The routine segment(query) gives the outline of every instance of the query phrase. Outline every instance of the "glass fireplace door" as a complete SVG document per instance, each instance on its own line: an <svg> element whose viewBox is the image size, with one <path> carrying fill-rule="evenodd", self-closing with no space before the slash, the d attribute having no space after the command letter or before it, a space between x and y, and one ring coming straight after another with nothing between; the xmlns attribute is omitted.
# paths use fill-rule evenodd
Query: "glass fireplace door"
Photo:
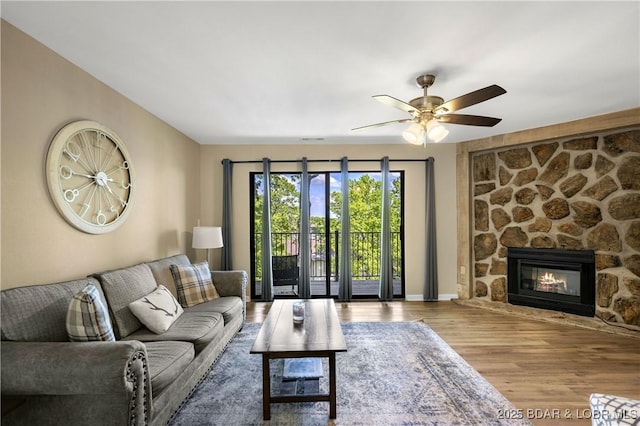
<svg viewBox="0 0 640 426"><path fill-rule="evenodd" d="M576 264L564 264L560 267L552 265L547 266L538 262L534 265L523 262L520 268L520 281L521 291L526 292L543 293L549 293L555 296L560 295L565 295L575 297L580 297L580 265Z"/></svg>

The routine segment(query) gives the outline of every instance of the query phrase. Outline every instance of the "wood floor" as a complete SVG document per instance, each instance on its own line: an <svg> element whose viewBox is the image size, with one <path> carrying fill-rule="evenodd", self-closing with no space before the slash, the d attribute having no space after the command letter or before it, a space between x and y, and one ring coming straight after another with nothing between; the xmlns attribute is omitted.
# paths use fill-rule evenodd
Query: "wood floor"
<svg viewBox="0 0 640 426"><path fill-rule="evenodd" d="M408 321L423 320L472 366L520 410L523 416L536 425L587 425L591 423L588 399L591 393L605 393L640 399L640 339L577 327L523 318L512 315L469 306L462 306L452 302L395 302L359 301L345 304L335 303L341 321L348 322L379 321ZM262 322L268 312L270 303L248 302L247 322Z"/></svg>

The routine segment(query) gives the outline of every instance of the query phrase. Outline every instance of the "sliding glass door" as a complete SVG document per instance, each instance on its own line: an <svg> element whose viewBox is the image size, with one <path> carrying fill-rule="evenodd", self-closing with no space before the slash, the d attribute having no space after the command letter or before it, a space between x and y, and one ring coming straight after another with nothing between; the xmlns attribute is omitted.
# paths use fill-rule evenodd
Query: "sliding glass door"
<svg viewBox="0 0 640 426"><path fill-rule="evenodd" d="M346 249L352 250L353 298L377 298L380 266L381 192L381 174L377 172L349 172L351 226L351 247L342 247L340 219L342 201L340 192L341 174L336 172L315 172L309 174L310 196L310 224L309 247L300 247L299 231L300 227L300 193L301 175L297 173L271 173L270 187L271 191L272 257L274 292L275 297L297 297L297 280L301 250L309 250L311 291L312 297L337 297L340 251ZM404 288L402 227L403 209L403 171L391 172L391 228L393 259L394 297L404 297ZM262 196L265 184L262 173L252 173L250 181L252 186L251 211L251 252L252 256L251 277L251 298L259 300L262 294L261 249L261 234Z"/></svg>

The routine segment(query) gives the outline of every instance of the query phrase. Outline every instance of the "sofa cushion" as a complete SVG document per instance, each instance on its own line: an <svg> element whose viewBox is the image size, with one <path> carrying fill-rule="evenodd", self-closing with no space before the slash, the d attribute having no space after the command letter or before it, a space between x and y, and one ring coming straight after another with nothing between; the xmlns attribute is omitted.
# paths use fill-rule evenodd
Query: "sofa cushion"
<svg viewBox="0 0 640 426"><path fill-rule="evenodd" d="M127 336L124 340L137 340L142 342L157 341L184 341L194 343L196 352L197 354L208 344L215 339L220 337L224 332L224 321L221 314L216 312L191 312L185 311L165 333L159 334L154 333L144 327Z"/></svg>
<svg viewBox="0 0 640 426"><path fill-rule="evenodd" d="M150 267L157 283L165 286L171 291L173 295L177 297L177 292L172 274L170 268L171 265L186 266L192 265L187 256L183 254L174 255L145 263Z"/></svg>
<svg viewBox="0 0 640 426"><path fill-rule="evenodd" d="M76 294L70 301L66 318L66 327L69 338L69 340L78 342L87 341L115 341L112 325L109 316L109 312L103 299L96 286L92 284L88 284L85 288Z"/></svg>
<svg viewBox="0 0 640 426"><path fill-rule="evenodd" d="M149 373L153 396L157 395L178 377L195 357L194 347L192 343L173 341L163 341L159 342L149 342L145 343L147 354Z"/></svg>
<svg viewBox="0 0 640 426"><path fill-rule="evenodd" d="M207 261L196 264L187 266L171 265L170 268L177 291L178 299L183 307L190 307L220 297L215 287L211 278L211 273Z"/></svg>
<svg viewBox="0 0 640 426"><path fill-rule="evenodd" d="M158 334L164 333L178 318L183 313L183 309L175 298L165 286L159 285L156 290L145 296L129 304L129 307L135 316L151 331Z"/></svg>
<svg viewBox="0 0 640 426"><path fill-rule="evenodd" d="M95 275L100 281L114 321L114 326L115 332L117 338L123 338L142 327L142 323L138 320L129 308L130 303L150 293L156 289L157 284L149 267L145 264L141 264L135 266L119 269L98 274Z"/></svg>
<svg viewBox="0 0 640 426"><path fill-rule="evenodd" d="M99 282L92 278L87 278L45 285L26 286L0 291L0 305L2 340L47 342L62 341L70 341L65 326L69 303L73 296L84 288L89 283L94 284L100 293L102 292Z"/></svg>
<svg viewBox="0 0 640 426"><path fill-rule="evenodd" d="M185 309L190 312L217 312L223 315L224 323L227 324L233 319L243 315L242 308L243 310L242 298L235 296L223 297L225 296L191 307Z"/></svg>

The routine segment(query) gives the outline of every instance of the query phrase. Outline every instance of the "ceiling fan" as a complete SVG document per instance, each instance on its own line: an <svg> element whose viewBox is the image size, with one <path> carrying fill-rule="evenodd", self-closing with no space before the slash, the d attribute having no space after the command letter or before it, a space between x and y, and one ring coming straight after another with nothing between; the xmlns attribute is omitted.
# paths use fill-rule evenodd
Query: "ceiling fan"
<svg viewBox="0 0 640 426"><path fill-rule="evenodd" d="M473 115L457 114L451 113L459 110L485 101L506 93L505 89L497 85L492 85L466 94L446 102L440 96L429 96L427 90L435 82L435 76L430 74L417 76L416 82L424 91L424 95L411 100L408 103L388 95L377 95L372 97L387 105L394 107L411 114L411 118L390 121L359 127L351 130L359 130L378 127L393 124L409 122L413 123L403 132L403 138L410 143L418 145L426 144L427 138L435 142L439 142L445 138L449 132L441 123L491 127L501 122L500 118Z"/></svg>

